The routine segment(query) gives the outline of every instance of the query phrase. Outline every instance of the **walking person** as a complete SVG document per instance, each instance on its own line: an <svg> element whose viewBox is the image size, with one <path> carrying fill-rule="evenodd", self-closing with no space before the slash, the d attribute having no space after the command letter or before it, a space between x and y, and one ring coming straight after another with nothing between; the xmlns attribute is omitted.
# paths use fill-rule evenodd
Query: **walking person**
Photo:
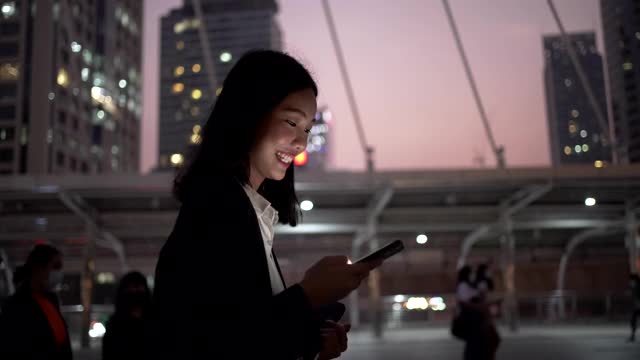
<svg viewBox="0 0 640 360"><path fill-rule="evenodd" d="M15 282L18 286L15 293L4 304L0 318L0 354L3 360L23 359L28 360L72 360L72 353L67 325L60 311L59 303L55 293L61 284L63 277L62 269L63 263L62 255L59 250L52 246L44 244L40 244L35 246L29 254L24 265L16 270Z"/></svg>
<svg viewBox="0 0 640 360"><path fill-rule="evenodd" d="M474 287L474 283L472 279L472 269L468 266L464 266L459 270L456 291L456 296L458 304L458 313L457 324L453 324L459 329L456 331L461 339L465 341L465 345L463 357L464 360L492 360L493 356L489 341L488 330L489 309L487 305L481 301L480 292Z"/></svg>
<svg viewBox="0 0 640 360"><path fill-rule="evenodd" d="M106 324L106 331L102 340L102 360L128 360L143 359L145 355L145 341L149 331L149 315L151 299L151 293L144 275L139 272L135 271L124 275L120 281L116 295L115 312Z"/></svg>

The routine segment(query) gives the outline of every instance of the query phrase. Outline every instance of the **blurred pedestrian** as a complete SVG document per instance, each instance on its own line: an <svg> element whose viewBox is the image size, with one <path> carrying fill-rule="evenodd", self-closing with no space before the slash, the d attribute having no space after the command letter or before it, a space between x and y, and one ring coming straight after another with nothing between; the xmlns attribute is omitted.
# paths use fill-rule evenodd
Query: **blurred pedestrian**
<svg viewBox="0 0 640 360"><path fill-rule="evenodd" d="M638 317L640 316L640 277L636 274L630 274L630 284L632 299L632 304L633 308L630 322L631 328L631 334L629 339L630 343L635 341L635 333L636 333Z"/></svg>
<svg viewBox="0 0 640 360"><path fill-rule="evenodd" d="M230 71L208 119L201 132L200 143L174 181L174 192L181 206L174 228L162 250L157 264L153 300L153 352L159 356L178 356L182 358L235 358L296 359L310 352L318 352L321 359L334 358L345 350L348 326L340 324L322 330L314 314L314 309L341 299L357 288L372 268L381 263L348 265L346 256L325 257L312 266L298 284L286 287L273 249L274 225L278 223L296 226L301 213L294 188L294 158L305 151L317 109L317 86L308 71L294 58L279 52L265 50L251 52L242 56Z"/></svg>
<svg viewBox="0 0 640 360"><path fill-rule="evenodd" d="M41 360L41 359L64 360L72 359L72 354L67 326L61 314L57 297L55 292L62 283L63 275L63 260L60 251L51 245L40 244L35 246L29 254L24 265L16 270L14 280L17 286L16 292L5 303L0 320L0 348L2 360L10 359Z"/></svg>
<svg viewBox="0 0 640 360"><path fill-rule="evenodd" d="M494 315L497 311L500 300L491 298L491 294L494 289L494 283L489 271L489 265L485 263L479 265L476 269L474 280L474 286L478 292L477 302L481 303L487 306L488 312L486 321L487 341L491 350L492 355L491 359L495 358L496 353L501 340L494 321Z"/></svg>
<svg viewBox="0 0 640 360"><path fill-rule="evenodd" d="M491 292L494 290L494 283L489 273L489 265L485 263L486 264L480 264L476 269L474 280L474 285L475 289L477 289L480 302L481 301L487 301Z"/></svg>
<svg viewBox="0 0 640 360"><path fill-rule="evenodd" d="M468 266L463 266L458 273L458 280L456 290L456 294L458 305L457 313L452 326L452 333L457 337L465 341L465 346L463 360L490 360L494 358L495 353L490 340L490 335L491 317L488 305L482 301L480 292L475 288L472 279L472 269Z"/></svg>
<svg viewBox="0 0 640 360"><path fill-rule="evenodd" d="M121 278L116 295L115 312L106 324L106 332L102 340L102 350L103 360L126 360L143 359L145 355L145 340L150 330L148 321L151 299L151 293L144 275L139 272L129 272Z"/></svg>

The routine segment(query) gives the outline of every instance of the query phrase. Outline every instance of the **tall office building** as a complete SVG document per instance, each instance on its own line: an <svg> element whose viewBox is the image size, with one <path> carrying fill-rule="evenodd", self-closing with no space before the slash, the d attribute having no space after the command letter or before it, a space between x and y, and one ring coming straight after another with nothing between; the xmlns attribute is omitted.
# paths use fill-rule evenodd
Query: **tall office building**
<svg viewBox="0 0 640 360"><path fill-rule="evenodd" d="M19 1L0 1L0 174L48 174L133 172L139 169L139 157L141 102L140 62L141 56L142 0L78 0L64 1L42 0L23 0Z"/></svg>
<svg viewBox="0 0 640 360"><path fill-rule="evenodd" d="M543 40L545 63L544 71L546 103L550 143L550 150L552 165L557 166L572 164L589 163L599 167L611 161L611 149L606 138L602 133L596 114L578 77L577 71L570 59L568 51L565 47L562 37L558 36L545 36ZM579 60L592 89L597 102L606 120L607 112L602 58L596 50L595 33L577 33L569 35L570 40L574 46Z"/></svg>
<svg viewBox="0 0 640 360"><path fill-rule="evenodd" d="M197 144L200 140L199 132L228 72L242 54L253 49L270 49L279 50L281 46L281 34L275 19L278 9L275 0L200 0L202 11L202 22L197 18L191 1L185 0L181 8L173 10L161 19L161 44L159 134L159 168L164 169L181 165L184 161L189 145ZM201 30L205 30L215 73L216 90L211 89L201 39Z"/></svg>
<svg viewBox="0 0 640 360"><path fill-rule="evenodd" d="M612 117L616 138L620 146L618 152L622 163L640 163L640 157L640 8L640 0L601 0L600 4L609 80L609 88L612 110Z"/></svg>

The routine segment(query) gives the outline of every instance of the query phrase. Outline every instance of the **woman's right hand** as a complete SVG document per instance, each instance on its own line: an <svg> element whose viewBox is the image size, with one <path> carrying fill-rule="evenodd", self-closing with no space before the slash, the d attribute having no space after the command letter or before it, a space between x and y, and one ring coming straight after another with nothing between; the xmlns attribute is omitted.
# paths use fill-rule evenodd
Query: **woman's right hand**
<svg viewBox="0 0 640 360"><path fill-rule="evenodd" d="M339 300L345 297L352 291L359 287L362 280L367 277L370 271L380 265L383 261L379 261L363 263L349 264L347 256L329 256L321 259L306 271L304 278L300 283L312 306L315 307L331 303Z"/></svg>

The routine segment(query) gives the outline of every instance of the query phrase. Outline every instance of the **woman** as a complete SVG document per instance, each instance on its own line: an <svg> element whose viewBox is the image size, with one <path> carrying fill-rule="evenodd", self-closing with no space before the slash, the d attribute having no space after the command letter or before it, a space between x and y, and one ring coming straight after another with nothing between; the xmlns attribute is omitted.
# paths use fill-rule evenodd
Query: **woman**
<svg viewBox="0 0 640 360"><path fill-rule="evenodd" d="M42 359L65 360L72 359L72 354L68 330L59 308L59 304L54 292L62 281L62 257L60 251L49 245L41 244L35 246L28 256L24 265L16 270L16 293L9 298L4 306L0 320L0 350L2 359Z"/></svg>
<svg viewBox="0 0 640 360"><path fill-rule="evenodd" d="M151 294L144 275L139 272L130 272L123 276L118 287L116 295L115 313L107 323L106 332L102 341L102 348L103 360L120 359L144 359L145 336L148 331L149 306L151 301Z"/></svg>
<svg viewBox="0 0 640 360"><path fill-rule="evenodd" d="M494 284L492 279L489 275L489 266L486 264L480 264L476 270L475 276L474 287L478 290L481 301L486 302L489 298L490 294L494 289Z"/></svg>
<svg viewBox="0 0 640 360"><path fill-rule="evenodd" d="M458 303L458 315L462 330L462 336L465 342L464 357L465 360L489 360L494 358L494 351L491 347L489 336L491 327L489 307L481 301L481 294L473 285L471 277L472 271L469 266L463 266L458 273L458 279L456 291L456 295Z"/></svg>
<svg viewBox="0 0 640 360"><path fill-rule="evenodd" d="M296 359L306 354L320 352L319 359L337 358L346 348L346 326L334 323L322 330L313 310L340 299L359 286L370 270L381 263L349 265L345 256L323 258L308 270L301 282L289 287L285 286L273 249L273 227L276 222L293 226L297 225L300 212L294 188L293 158L305 149L316 111L317 86L307 70L290 56L275 51L254 51L243 56L231 70L203 131L201 143L186 168L175 178L174 192L181 206L174 228L163 248L157 265L153 300L155 320L152 348L157 355L215 359L234 358Z"/></svg>

